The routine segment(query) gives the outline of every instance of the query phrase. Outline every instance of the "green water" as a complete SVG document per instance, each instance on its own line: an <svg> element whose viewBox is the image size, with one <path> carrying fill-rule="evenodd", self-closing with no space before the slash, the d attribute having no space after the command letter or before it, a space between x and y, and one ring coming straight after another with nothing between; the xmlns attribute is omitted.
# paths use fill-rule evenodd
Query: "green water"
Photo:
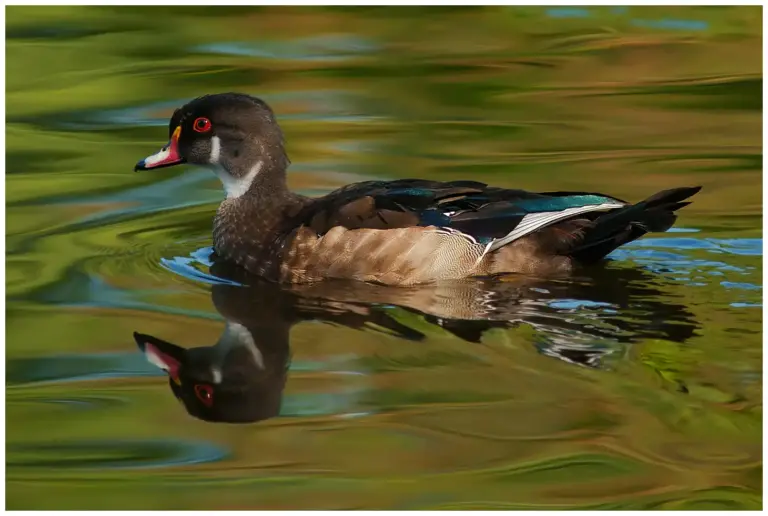
<svg viewBox="0 0 768 516"><path fill-rule="evenodd" d="M6 11L6 325L6 502L8 509L333 509L760 508L762 504L761 7L400 9L9 7ZM172 108L200 94L232 90L259 95L272 105L287 136L291 187L306 194L321 194L349 182L373 178L469 179L534 190L596 191L633 201L672 186L704 185L691 206L683 209L674 232L647 237L614 253L605 268L565 282L473 283L443 291L390 292L350 285L298 292L226 286L208 269L212 215L223 194L212 174L189 166L135 175L132 165L164 144ZM263 344L291 355L286 384L269 387L282 399L278 416L247 425L215 424L192 418L174 397L162 372L144 360L132 338L134 330L190 347L212 345L232 318L286 335ZM485 299L491 311L461 305L456 299Z"/></svg>

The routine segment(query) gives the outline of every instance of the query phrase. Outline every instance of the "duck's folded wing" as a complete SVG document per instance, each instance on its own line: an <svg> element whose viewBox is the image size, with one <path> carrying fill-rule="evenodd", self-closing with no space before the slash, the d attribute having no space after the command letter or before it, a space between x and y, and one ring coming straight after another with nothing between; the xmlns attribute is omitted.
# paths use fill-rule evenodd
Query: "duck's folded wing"
<svg viewBox="0 0 768 516"><path fill-rule="evenodd" d="M339 225L347 229L391 229L415 226L436 225L450 225L450 218L443 216L445 203L475 195L481 194L487 188L486 184L469 181L443 182L423 180L405 180L392 181L371 181L349 185L311 203L299 214L297 222L310 228L320 235Z"/></svg>
<svg viewBox="0 0 768 516"><path fill-rule="evenodd" d="M626 205L624 201L606 195L577 192L553 192L537 193L519 190L490 187L483 183L471 181L442 182L423 180L400 180L384 182L372 181L350 185L312 203L305 208L293 225L304 225L320 236L338 226L348 229L392 229L418 226L439 228L474 240L497 248L548 225L586 213L610 210Z"/></svg>
<svg viewBox="0 0 768 516"><path fill-rule="evenodd" d="M292 239L283 261L282 275L295 283L330 277L352 278L391 284L409 284L464 277L475 272L483 257L492 250L531 233L542 227L588 212L624 206L621 201L593 194L543 194L489 187L481 183L465 181L443 183L419 180L403 180L391 182L370 182L351 185L308 204L290 224Z"/></svg>

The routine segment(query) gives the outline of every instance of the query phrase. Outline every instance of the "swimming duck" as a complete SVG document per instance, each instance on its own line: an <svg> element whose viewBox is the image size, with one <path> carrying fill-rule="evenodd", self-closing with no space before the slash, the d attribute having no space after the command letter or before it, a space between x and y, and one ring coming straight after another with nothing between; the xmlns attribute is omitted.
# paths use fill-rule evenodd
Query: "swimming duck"
<svg viewBox="0 0 768 516"><path fill-rule="evenodd" d="M701 187L682 187L662 191L635 205L605 194L581 192L534 192L496 187L475 181L435 181L419 179L362 182L348 185L319 198L309 198L289 191L285 177L289 163L282 132L271 109L263 100L240 93L223 93L198 97L175 111L169 123L169 144L136 164L135 170L157 169L187 163L210 168L222 182L226 195L213 220L213 241L217 257L236 264L251 273L281 283L302 283L337 278L400 286L506 273L517 273L540 276L568 274L578 266L597 263L615 249L650 232L665 232L676 221L676 213Z"/></svg>

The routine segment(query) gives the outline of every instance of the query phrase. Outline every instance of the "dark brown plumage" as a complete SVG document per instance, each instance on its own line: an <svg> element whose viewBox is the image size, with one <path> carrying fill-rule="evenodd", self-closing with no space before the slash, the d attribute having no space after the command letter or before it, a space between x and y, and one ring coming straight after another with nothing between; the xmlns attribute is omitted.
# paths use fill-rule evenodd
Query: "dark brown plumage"
<svg viewBox="0 0 768 516"><path fill-rule="evenodd" d="M187 162L211 168L220 178L228 194L215 215L213 233L216 255L270 280L292 283L312 282L328 278L343 278L394 285L408 285L509 272L539 275L570 273L575 265L597 262L616 248L651 231L665 231L675 222L675 211L688 203L682 201L698 192L701 187L679 188L657 193L645 201L633 205L603 194L576 192L533 192L499 188L472 181L441 182L424 180L370 181L349 185L316 200L290 192L285 181L288 160L281 131L270 108L264 102L246 95L230 93L200 97L175 112L169 125L170 143L159 152L138 163L137 170L165 167Z"/></svg>

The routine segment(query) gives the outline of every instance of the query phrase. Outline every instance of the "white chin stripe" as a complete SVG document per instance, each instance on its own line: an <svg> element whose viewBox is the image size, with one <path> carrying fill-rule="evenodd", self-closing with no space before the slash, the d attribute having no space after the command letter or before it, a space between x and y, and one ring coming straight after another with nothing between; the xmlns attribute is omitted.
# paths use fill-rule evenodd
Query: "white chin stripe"
<svg viewBox="0 0 768 516"><path fill-rule="evenodd" d="M234 177L221 167L215 167L214 171L218 176L224 187L227 199L234 199L240 197L249 190L254 180L259 173L263 165L263 161L259 161L245 176L238 178Z"/></svg>
<svg viewBox="0 0 768 516"><path fill-rule="evenodd" d="M216 136L211 137L211 151L209 160L211 164L218 164L220 157L220 152L221 146L220 139Z"/></svg>

